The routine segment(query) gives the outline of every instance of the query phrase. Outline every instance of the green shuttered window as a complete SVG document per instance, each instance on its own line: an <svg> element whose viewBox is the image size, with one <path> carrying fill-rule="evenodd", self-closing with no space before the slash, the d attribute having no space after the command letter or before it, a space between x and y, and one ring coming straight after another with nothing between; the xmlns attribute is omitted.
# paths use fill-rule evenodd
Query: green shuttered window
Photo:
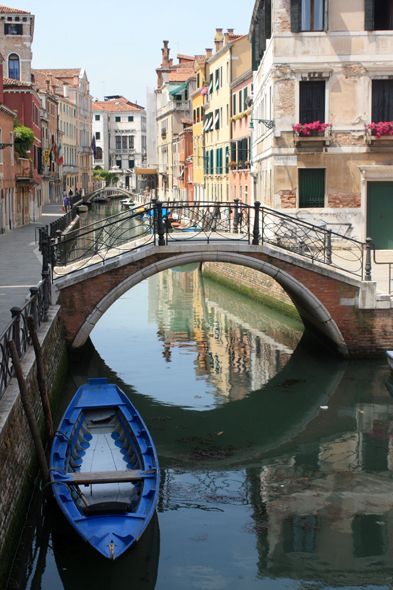
<svg viewBox="0 0 393 590"><path fill-rule="evenodd" d="M324 207L325 197L325 169L315 169L299 168L299 208Z"/></svg>

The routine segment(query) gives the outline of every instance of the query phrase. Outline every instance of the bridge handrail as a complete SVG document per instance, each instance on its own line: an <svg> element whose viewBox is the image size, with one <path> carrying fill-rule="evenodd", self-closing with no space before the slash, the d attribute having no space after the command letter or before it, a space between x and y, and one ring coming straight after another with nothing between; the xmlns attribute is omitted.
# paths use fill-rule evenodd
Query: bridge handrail
<svg viewBox="0 0 393 590"><path fill-rule="evenodd" d="M38 329L47 318L47 313L50 303L50 288L49 277L44 279L35 287L30 288L30 297L26 303L20 308L15 306L11 310L12 318L10 322L0 335L0 399L2 398L11 380L15 373L8 350L7 343L12 340L14 341L20 361L24 357L31 342L30 334L27 325L27 317L32 316Z"/></svg>
<svg viewBox="0 0 393 590"><path fill-rule="evenodd" d="M251 245L268 244L316 262L321 263L366 280L371 280L371 267L364 267L364 255L367 245L355 239L321 226L268 207L261 207L259 201L252 205L241 203L238 198L233 201L220 202L202 201L195 202L181 201L150 202L143 206L146 216L150 216L142 234L135 235L135 240L149 232L153 236L138 247L157 241L160 246L173 242L203 240L208 243L215 240L247 241ZM105 249L109 252L108 257L115 255L115 249L122 245L122 253L126 243L130 242L129 250L134 249L133 241L130 237L130 230L123 223L141 215L132 209L90 224L71 233L65 238L57 241L57 252L66 252L66 248L73 248L72 260L80 260L89 256L94 257L99 251L102 261ZM53 260L67 264L62 256L52 256ZM68 246L71 242L80 239L80 245ZM95 232L105 229L99 235ZM89 234L95 234L90 240ZM178 218L182 223L177 222L176 213ZM161 214L165 210L165 217Z"/></svg>
<svg viewBox="0 0 393 590"><path fill-rule="evenodd" d="M378 265L388 265L389 269L389 276L388 281L389 291L389 295L392 295L393 291L392 278L393 280L393 261L376 261L376 247L372 239L373 238L366 238L366 243L367 253L369 253L372 249L373 253L373 262ZM370 272L371 270L371 261L367 261L370 266Z"/></svg>

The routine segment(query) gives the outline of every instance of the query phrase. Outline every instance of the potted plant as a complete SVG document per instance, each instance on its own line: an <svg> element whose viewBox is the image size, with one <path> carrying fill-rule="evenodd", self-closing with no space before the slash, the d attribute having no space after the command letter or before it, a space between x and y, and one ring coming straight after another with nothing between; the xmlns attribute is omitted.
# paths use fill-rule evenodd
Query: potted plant
<svg viewBox="0 0 393 590"><path fill-rule="evenodd" d="M372 136L373 135L377 137L389 136L393 136L393 121L388 122L384 122L380 121L382 122L367 124L366 129L370 131Z"/></svg>
<svg viewBox="0 0 393 590"><path fill-rule="evenodd" d="M231 169L232 170L236 169L237 165L236 161L231 161L229 164L229 165Z"/></svg>
<svg viewBox="0 0 393 590"><path fill-rule="evenodd" d="M294 132L301 136L306 136L325 135L325 128L331 127L331 124L321 123L318 121L314 121L316 122L301 124L299 123L293 126Z"/></svg>

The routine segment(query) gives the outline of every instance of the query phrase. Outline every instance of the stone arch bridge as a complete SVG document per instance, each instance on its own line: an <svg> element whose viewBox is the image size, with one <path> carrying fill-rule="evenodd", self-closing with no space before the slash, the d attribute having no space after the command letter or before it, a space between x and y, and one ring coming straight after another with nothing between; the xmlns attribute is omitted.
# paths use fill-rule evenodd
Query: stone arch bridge
<svg viewBox="0 0 393 590"><path fill-rule="evenodd" d="M167 242L160 245L150 244L57 277L52 286L52 303L60 303L67 343L72 348L78 348L84 344L95 325L108 308L129 289L150 276L163 270L185 264L217 261L242 265L255 269L274 278L288 294L298 311L306 328L331 349L344 358L381 352L393 347L393 316L390 309L390 301L378 301L376 294L376 283L357 279L337 271L333 268L305 259L300 256L269 245L225 241L210 243L195 242L191 241Z"/></svg>

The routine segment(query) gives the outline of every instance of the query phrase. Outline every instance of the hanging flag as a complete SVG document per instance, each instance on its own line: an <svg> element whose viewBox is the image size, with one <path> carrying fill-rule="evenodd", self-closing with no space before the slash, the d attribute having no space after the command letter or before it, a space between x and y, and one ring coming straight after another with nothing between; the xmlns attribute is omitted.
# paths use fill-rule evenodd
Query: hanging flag
<svg viewBox="0 0 393 590"><path fill-rule="evenodd" d="M57 155L57 145L55 141L52 146L52 153L54 161L57 163L58 160Z"/></svg>
<svg viewBox="0 0 393 590"><path fill-rule="evenodd" d="M96 160L97 156L97 153L95 137L93 134L91 144L91 148L93 151L94 157Z"/></svg>
<svg viewBox="0 0 393 590"><path fill-rule="evenodd" d="M57 162L59 166L62 165L64 160L63 155L62 144L60 143L58 148L57 151Z"/></svg>

